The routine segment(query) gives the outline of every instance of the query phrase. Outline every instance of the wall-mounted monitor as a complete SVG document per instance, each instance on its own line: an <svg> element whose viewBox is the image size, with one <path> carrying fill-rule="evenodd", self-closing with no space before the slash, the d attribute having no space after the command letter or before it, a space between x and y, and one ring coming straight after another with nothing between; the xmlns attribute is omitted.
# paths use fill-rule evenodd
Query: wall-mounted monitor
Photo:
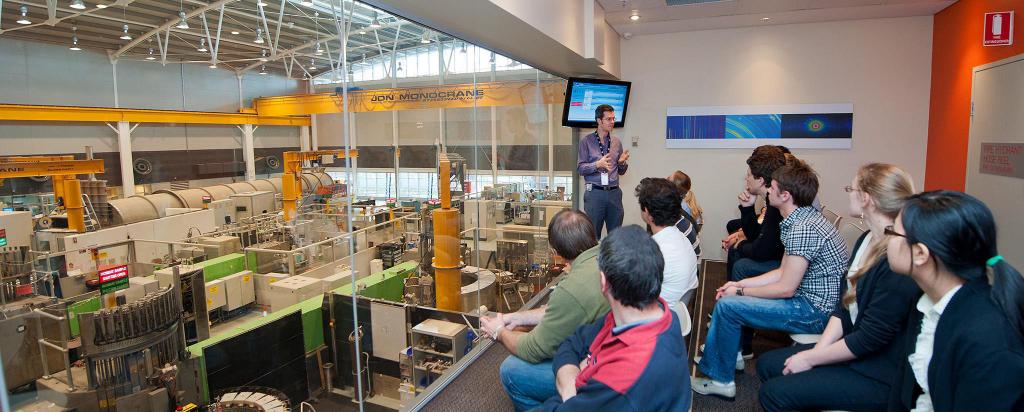
<svg viewBox="0 0 1024 412"><path fill-rule="evenodd" d="M596 108L603 103L614 107L616 119L615 128L623 127L627 109L631 82L598 79L580 78L568 78L562 120L562 125L567 127L596 128L595 113Z"/></svg>

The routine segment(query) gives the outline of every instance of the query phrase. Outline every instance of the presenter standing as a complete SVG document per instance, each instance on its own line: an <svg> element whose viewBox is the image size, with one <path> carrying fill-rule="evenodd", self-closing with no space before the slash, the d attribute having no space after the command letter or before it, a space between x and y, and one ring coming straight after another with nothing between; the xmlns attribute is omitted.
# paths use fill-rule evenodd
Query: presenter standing
<svg viewBox="0 0 1024 412"><path fill-rule="evenodd" d="M602 230L606 223L608 233L621 226L623 219L622 192L619 187L619 176L626 174L628 167L629 151L623 151L621 140L611 134L615 124L615 112L612 106L603 103L596 108L595 115L597 130L593 133L587 135L579 142L578 171L584 179L586 186L584 197L584 210L591 220L600 239Z"/></svg>

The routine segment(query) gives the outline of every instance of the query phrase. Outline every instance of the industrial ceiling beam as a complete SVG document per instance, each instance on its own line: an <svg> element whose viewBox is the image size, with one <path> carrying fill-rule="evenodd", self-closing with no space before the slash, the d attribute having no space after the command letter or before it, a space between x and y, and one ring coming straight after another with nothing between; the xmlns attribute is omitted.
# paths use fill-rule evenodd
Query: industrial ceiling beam
<svg viewBox="0 0 1024 412"><path fill-rule="evenodd" d="M257 125L303 126L310 126L310 119L306 117L278 116L260 116L255 114L235 113L197 112L133 109L109 108L96 108L65 106L36 106L0 104L0 120L9 121L79 122L111 122L154 123L205 124L238 125L250 124Z"/></svg>
<svg viewBox="0 0 1024 412"><path fill-rule="evenodd" d="M132 48L136 46L154 35L159 33L163 30L168 30L177 24L177 19L172 19L166 22L162 25L147 32L137 37L113 53L112 58L116 59ZM215 9L232 2L236 0L218 0L186 13L186 19L195 17L208 10Z"/></svg>

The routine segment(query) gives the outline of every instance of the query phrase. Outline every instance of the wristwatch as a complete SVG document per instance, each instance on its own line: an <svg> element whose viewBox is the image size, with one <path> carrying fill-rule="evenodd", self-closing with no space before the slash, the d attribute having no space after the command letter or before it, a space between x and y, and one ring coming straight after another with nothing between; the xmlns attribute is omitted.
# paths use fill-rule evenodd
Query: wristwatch
<svg viewBox="0 0 1024 412"><path fill-rule="evenodd" d="M744 296L743 287L737 287L736 290L736 295L739 296Z"/></svg>

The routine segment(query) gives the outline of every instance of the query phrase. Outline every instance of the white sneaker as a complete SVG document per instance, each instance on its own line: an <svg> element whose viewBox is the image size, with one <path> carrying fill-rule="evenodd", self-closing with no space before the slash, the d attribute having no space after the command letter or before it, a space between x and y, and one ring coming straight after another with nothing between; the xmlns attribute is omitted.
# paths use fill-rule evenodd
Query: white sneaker
<svg viewBox="0 0 1024 412"><path fill-rule="evenodd" d="M752 354L745 356L740 352L738 352L736 361L735 370L739 371L743 371L745 368L745 359L752 359ZM694 363L700 363L702 356L697 354L694 358ZM703 353L705 348L704 344L701 344L699 350Z"/></svg>
<svg viewBox="0 0 1024 412"><path fill-rule="evenodd" d="M691 386L693 391L699 394L715 396L726 400L733 401L735 400L736 390L735 382L724 383L718 382L708 378L691 377Z"/></svg>

